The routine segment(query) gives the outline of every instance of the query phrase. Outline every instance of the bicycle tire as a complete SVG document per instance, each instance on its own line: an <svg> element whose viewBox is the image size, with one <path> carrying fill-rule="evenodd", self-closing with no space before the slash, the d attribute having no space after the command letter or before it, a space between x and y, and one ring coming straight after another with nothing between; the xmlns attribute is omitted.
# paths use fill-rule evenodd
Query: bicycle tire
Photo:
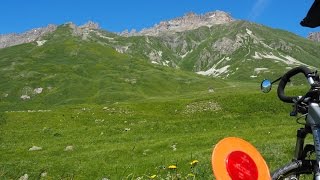
<svg viewBox="0 0 320 180"><path fill-rule="evenodd" d="M296 179L299 179L299 176L303 174L311 174L313 173L313 169L315 162L314 160L296 160L292 162L291 162L280 168L276 170L271 174L272 180L281 180L285 178L287 178L291 176L296 176Z"/></svg>

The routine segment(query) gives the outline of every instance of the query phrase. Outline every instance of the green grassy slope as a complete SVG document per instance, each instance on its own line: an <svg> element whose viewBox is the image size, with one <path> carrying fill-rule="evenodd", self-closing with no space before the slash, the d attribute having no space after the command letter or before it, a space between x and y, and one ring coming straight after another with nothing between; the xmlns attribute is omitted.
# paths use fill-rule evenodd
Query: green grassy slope
<svg viewBox="0 0 320 180"><path fill-rule="evenodd" d="M139 102L124 102L111 105L75 105L62 108L53 109L49 112L11 112L1 113L0 130L0 178L5 179L16 179L25 174L29 175L30 179L39 179L42 172L48 174L40 179L101 179L105 177L111 179L149 179L148 176L157 175L157 179L179 177L192 179L191 174L195 175L196 179L212 179L210 160L213 146L224 137L233 136L244 138L256 146L266 160L272 170L291 160L295 139L295 131L299 126L288 115L291 109L290 105L286 105L276 99L275 93L261 94L255 85L246 86L223 90L182 99L156 99ZM27 151L33 146L43 147L41 151ZM194 160L199 160L198 164L193 169L189 163ZM168 170L169 165L176 165L178 170ZM72 146L74 150L68 151L64 150L68 146Z"/></svg>
<svg viewBox="0 0 320 180"><path fill-rule="evenodd" d="M84 41L77 37L72 35L68 26L61 26L55 33L46 37L47 41L45 45L39 47L34 44L26 44L5 49L0 50L1 76L0 84L1 108L13 107L9 103L15 102L15 107L24 108L43 108L54 105L74 104L83 103L92 103L96 104L111 103L119 101L140 100L152 97L163 97L189 93L194 93L200 91L207 91L209 87L216 86L223 86L224 83L220 80L200 76L196 76L190 72L186 72L165 67L154 65L145 61L116 52L113 48L107 47L91 41ZM33 91L37 88L43 88L42 93L38 94ZM30 99L23 101L21 95L28 95Z"/></svg>

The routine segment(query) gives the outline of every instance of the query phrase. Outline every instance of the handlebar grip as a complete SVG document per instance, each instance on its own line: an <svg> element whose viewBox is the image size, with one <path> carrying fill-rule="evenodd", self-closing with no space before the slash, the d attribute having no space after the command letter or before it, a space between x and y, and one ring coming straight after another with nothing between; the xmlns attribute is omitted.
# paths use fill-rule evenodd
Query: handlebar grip
<svg viewBox="0 0 320 180"><path fill-rule="evenodd" d="M283 75L279 83L278 87L277 92L279 99L283 101L283 102L290 103L294 103L294 99L297 99L297 96L286 96L284 92L284 90L288 81L291 80L289 79L299 73L303 73L307 79L312 72L307 67L303 66L299 66L299 67L294 68L287 72L287 73Z"/></svg>

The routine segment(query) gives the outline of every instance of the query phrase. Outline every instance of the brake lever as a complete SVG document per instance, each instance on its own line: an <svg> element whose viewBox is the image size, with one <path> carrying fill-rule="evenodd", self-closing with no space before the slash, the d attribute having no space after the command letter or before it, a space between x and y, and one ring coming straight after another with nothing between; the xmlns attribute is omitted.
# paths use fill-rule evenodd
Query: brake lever
<svg viewBox="0 0 320 180"><path fill-rule="evenodd" d="M308 104L308 103L311 98L306 96L298 96L298 98L293 101L295 101L293 106L293 110L294 111L290 112L290 116L297 116L299 112L302 114L306 114L308 110L307 109L303 104Z"/></svg>
<svg viewBox="0 0 320 180"><path fill-rule="evenodd" d="M297 116L298 114L298 107L297 103L294 103L293 107L293 111L291 113L290 111L290 116Z"/></svg>
<svg viewBox="0 0 320 180"><path fill-rule="evenodd" d="M298 104L300 101L301 97L297 97L297 99L293 99L294 103L293 105L293 109L291 113L290 111L290 116L297 116L298 112Z"/></svg>
<svg viewBox="0 0 320 180"><path fill-rule="evenodd" d="M290 116L297 116L298 112L299 104L304 101L305 97L306 96L298 96L297 99L293 99L294 103L293 106L293 110L294 111L290 112Z"/></svg>

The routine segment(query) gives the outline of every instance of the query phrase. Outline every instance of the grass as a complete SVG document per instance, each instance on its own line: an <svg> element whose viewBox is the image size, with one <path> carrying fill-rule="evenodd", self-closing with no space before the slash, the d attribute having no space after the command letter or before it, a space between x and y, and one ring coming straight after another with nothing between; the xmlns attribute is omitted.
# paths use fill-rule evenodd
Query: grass
<svg viewBox="0 0 320 180"><path fill-rule="evenodd" d="M299 127L289 115L291 107L277 100L275 91L269 94L259 93L259 84L247 79L252 72L247 64L243 64L243 73L235 74L233 81L205 77L177 69L154 65L146 61L143 53L145 37L116 38L120 43L127 44L126 40L140 44L136 52L139 56L121 54L106 44L84 41L79 37L73 36L67 26L60 26L56 32L43 39L49 40L40 48L33 43L26 44L0 50L0 179L18 179L25 174L31 179L149 179L155 175L157 179L213 179L210 162L212 149L217 142L225 137L234 136L242 138L252 143L266 159L271 171L291 160L295 143L295 131ZM178 62L182 59L173 59L173 62L183 64L184 69L193 69L194 60L204 47L210 45L209 40L194 50L194 54L189 54L185 62ZM182 35L189 41L200 40L208 33L213 33L211 38L220 38L221 30L214 33L212 29L202 28L200 34L195 34L191 31ZM162 44L158 38L150 38L153 48L163 50L163 56L170 59L174 56L169 47ZM299 87L295 90L290 89L289 93L300 95L305 89ZM34 94L34 88L43 87L42 94ZM33 146L42 147L40 151L28 151ZM25 101L21 100L21 95L29 95L31 99ZM194 159L200 161L196 166L189 165ZM183 44L179 44L175 51L181 51ZM246 51L239 51L237 56L243 56ZM174 165L178 169L168 169ZM237 78L242 81L234 82ZM218 26L225 29L229 27ZM270 76L276 76L278 72Z"/></svg>
<svg viewBox="0 0 320 180"><path fill-rule="evenodd" d="M2 77L0 81L0 109L9 110L14 108L18 109L37 108L45 108L55 105L64 105L90 103L98 104L113 103L120 101L137 101L148 98L159 97L169 97L173 95L186 94L196 91L207 91L212 85L221 87L224 83L221 80L205 77L192 73L166 67L153 65L150 63L132 56L118 53L115 49L108 47L92 41L82 41L80 37L73 36L67 27L61 26L56 32L45 39L49 39L44 46L39 47L34 44L26 44L0 50L0 64L1 68L0 75ZM31 97L31 101L21 101L21 95L27 95ZM34 94L33 90L40 87L44 89L42 94Z"/></svg>
<svg viewBox="0 0 320 180"><path fill-rule="evenodd" d="M2 112L0 123L0 179L17 179L27 173L30 179L100 179L104 178L115 179L147 179L156 174L158 179L173 178L179 177L192 179L194 174L195 179L212 179L210 160L213 146L224 137L235 136L245 139L257 147L266 160L271 170L275 169L291 159L295 142L295 131L299 127L289 115L290 107L277 100L274 93L262 94L251 86L247 86L210 93L204 93L200 96L192 95L185 97L157 98L137 102L129 101L105 105L72 105L55 107L48 112ZM27 151L33 146L43 147L41 151ZM199 160L198 164L192 169L190 163L194 160ZM66 146L73 146L73 151L65 151ZM174 170L167 169L171 165L176 165L178 169ZM44 177L40 177L43 172L48 174Z"/></svg>

